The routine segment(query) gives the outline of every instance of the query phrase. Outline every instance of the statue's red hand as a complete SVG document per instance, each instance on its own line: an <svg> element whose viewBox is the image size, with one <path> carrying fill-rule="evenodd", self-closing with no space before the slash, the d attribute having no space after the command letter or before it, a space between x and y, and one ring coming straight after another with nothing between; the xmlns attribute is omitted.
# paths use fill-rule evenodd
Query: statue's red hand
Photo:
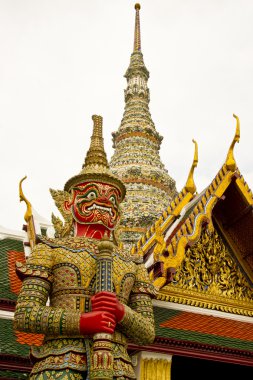
<svg viewBox="0 0 253 380"><path fill-rule="evenodd" d="M111 314L105 311L94 311L90 312L81 314L80 321L80 333L83 335L94 335L94 334L103 332L111 334L114 332L115 326L116 325L114 316Z"/></svg>
<svg viewBox="0 0 253 380"><path fill-rule="evenodd" d="M96 294L91 298L92 310L93 311L103 311L108 312L114 315L116 320L116 322L120 322L123 318L125 314L125 309L123 304L119 302L115 294L110 292L103 291Z"/></svg>

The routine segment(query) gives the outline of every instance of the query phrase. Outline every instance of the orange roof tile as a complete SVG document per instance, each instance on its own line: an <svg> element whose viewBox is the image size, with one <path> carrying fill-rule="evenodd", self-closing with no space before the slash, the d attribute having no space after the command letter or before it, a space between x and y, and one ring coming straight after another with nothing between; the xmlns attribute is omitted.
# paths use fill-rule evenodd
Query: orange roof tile
<svg viewBox="0 0 253 380"><path fill-rule="evenodd" d="M11 250L9 251L8 252L8 267L9 273L10 287L12 292L18 295L22 285L22 282L18 277L16 274L16 265L15 267L16 261L25 262L25 256L24 252L20 252L12 250Z"/></svg>
<svg viewBox="0 0 253 380"><path fill-rule="evenodd" d="M15 331L16 339L17 337L17 342L21 344L25 344L30 346L33 345L37 346L41 346L43 342L44 336L43 334L39 334L27 333L23 332Z"/></svg>
<svg viewBox="0 0 253 380"><path fill-rule="evenodd" d="M160 324L161 327L165 327L183 330L192 331L226 337L233 338L253 342L253 323L242 322L224 318L211 316L192 313L183 312Z"/></svg>

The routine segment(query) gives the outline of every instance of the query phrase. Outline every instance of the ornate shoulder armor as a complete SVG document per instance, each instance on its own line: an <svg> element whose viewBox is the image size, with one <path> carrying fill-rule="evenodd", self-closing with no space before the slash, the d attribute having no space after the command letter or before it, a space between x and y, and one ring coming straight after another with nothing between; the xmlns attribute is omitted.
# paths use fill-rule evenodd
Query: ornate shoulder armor
<svg viewBox="0 0 253 380"><path fill-rule="evenodd" d="M26 263L16 262L16 272L19 278L22 280L27 277L38 277L46 280L51 283L53 279L52 270L53 261L52 257L52 253L49 247L44 244L37 244L34 248L31 254L27 260Z"/></svg>

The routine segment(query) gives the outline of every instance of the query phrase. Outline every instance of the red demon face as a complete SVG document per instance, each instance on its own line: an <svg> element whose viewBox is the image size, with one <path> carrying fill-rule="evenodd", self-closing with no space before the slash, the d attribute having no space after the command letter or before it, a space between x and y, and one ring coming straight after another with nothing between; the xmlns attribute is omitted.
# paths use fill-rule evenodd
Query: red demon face
<svg viewBox="0 0 253 380"><path fill-rule="evenodd" d="M110 185L102 183L92 182L94 183L82 183L73 187L72 200L70 203L66 203L66 208L70 209L76 222L83 225L92 225L96 224L103 225L106 229L110 230L114 229L119 217L119 204L120 194L118 189Z"/></svg>

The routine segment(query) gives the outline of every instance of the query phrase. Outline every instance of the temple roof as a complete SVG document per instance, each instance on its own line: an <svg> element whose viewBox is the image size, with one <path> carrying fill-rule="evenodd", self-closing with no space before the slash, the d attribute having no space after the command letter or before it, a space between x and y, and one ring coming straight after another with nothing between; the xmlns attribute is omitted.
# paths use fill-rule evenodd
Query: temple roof
<svg viewBox="0 0 253 380"><path fill-rule="evenodd" d="M160 299L176 302L217 309L244 315L253 315L253 292L252 288L253 280L253 195L237 166L233 154L234 143L239 141L239 119L237 118L236 132L225 162L209 185L199 194L189 191L190 187L185 186L169 205L160 218L150 228L133 249L134 253L139 252L144 258L151 277L160 290Z"/></svg>
<svg viewBox="0 0 253 380"><path fill-rule="evenodd" d="M156 346L163 347L165 351L167 346L171 354L179 354L213 358L223 361L233 357L233 362L241 363L252 365L253 353L253 343L252 339L253 333L253 323L224 318L218 316L193 313L187 311L171 309L160 306L154 306L154 310L156 327L156 338L154 344Z"/></svg>
<svg viewBox="0 0 253 380"><path fill-rule="evenodd" d="M253 333L253 323L240 321L211 315L193 313L186 311L171 309L155 306L154 306L156 326L156 337L166 337L207 344L211 345L220 346L242 350L247 350L252 351L252 357L253 355L253 343L252 339Z"/></svg>

